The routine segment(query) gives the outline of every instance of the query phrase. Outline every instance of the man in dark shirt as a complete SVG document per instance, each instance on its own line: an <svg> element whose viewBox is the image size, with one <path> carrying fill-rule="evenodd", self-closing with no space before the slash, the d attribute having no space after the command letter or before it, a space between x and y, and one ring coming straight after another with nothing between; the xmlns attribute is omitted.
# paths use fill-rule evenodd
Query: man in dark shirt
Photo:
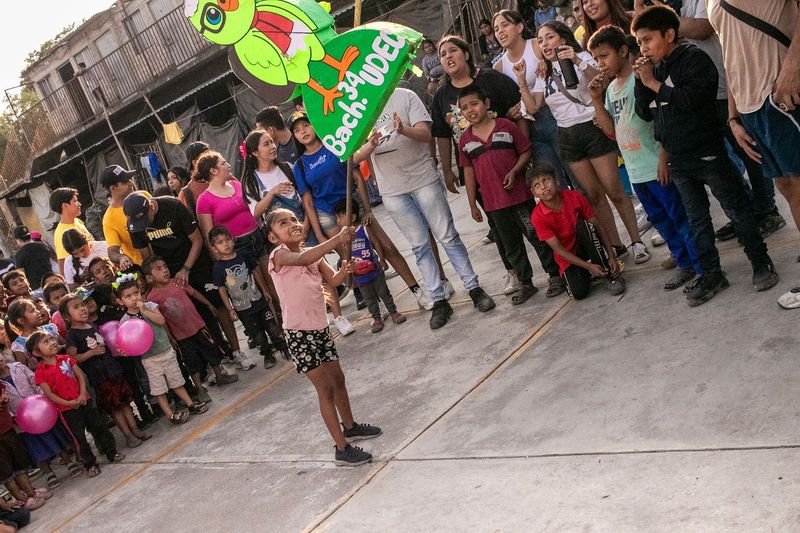
<svg viewBox="0 0 800 533"><path fill-rule="evenodd" d="M256 116L256 127L265 131L271 136L277 147L278 153L278 160L286 162L293 165L299 156L292 134L286 126L285 122L278 108L274 106L263 108Z"/></svg>
<svg viewBox="0 0 800 533"><path fill-rule="evenodd" d="M44 275L51 271L51 259L53 256L53 252L49 246L44 242L31 240L31 234L26 226L19 226L14 229L13 236L19 248L15 256L14 261L17 268L24 271L31 287L34 290L41 288L41 280Z"/></svg>
<svg viewBox="0 0 800 533"><path fill-rule="evenodd" d="M239 348L234 325L227 312L212 281L212 261L204 247L204 243L196 220L188 208L175 198L169 197L148 198L140 192L135 192L124 198L123 211L128 220L128 228L133 246L141 252L143 260L153 254L163 258L179 287L188 284L205 296L218 311L213 316L205 306L196 306L216 341L229 353L229 349L225 346L218 326L222 325L226 337L236 351Z"/></svg>

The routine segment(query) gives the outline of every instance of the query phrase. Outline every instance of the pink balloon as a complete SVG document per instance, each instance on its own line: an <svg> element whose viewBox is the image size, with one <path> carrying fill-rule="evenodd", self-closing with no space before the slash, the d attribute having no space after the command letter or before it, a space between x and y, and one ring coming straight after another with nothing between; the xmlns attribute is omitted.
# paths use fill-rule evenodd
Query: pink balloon
<svg viewBox="0 0 800 533"><path fill-rule="evenodd" d="M117 336L119 325L119 321L110 321L100 326L99 330L111 352L114 355L120 355L117 346Z"/></svg>
<svg viewBox="0 0 800 533"><path fill-rule="evenodd" d="M16 411L16 419L17 423L22 430L28 433L35 434L41 434L46 432L53 428L58 417L58 411L54 404L43 395L38 394L24 398L18 405Z"/></svg>
<svg viewBox="0 0 800 533"><path fill-rule="evenodd" d="M124 354L131 356L137 356L141 355L149 350L153 342L154 336L151 326L145 321L138 318L133 318L120 325L117 332L116 343L117 349Z"/></svg>

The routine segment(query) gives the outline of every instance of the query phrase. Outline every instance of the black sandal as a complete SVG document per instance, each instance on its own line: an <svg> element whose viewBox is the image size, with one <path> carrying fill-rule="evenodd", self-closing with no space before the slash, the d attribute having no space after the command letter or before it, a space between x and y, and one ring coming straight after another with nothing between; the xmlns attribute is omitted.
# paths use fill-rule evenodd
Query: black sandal
<svg viewBox="0 0 800 533"><path fill-rule="evenodd" d="M564 292L565 292L566 288L565 282L563 278L559 277L550 277L548 281L548 288L546 292L546 298L552 298L558 296Z"/></svg>
<svg viewBox="0 0 800 533"><path fill-rule="evenodd" d="M532 296L538 292L538 289L534 285L530 284L523 284L520 289L513 295L511 300L513 305L519 305L525 302Z"/></svg>

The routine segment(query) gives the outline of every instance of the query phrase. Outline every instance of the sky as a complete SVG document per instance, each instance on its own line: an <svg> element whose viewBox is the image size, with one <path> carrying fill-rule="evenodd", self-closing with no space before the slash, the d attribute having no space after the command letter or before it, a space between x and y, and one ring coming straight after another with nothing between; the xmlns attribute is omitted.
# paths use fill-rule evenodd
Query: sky
<svg viewBox="0 0 800 533"><path fill-rule="evenodd" d="M0 34L0 49L3 59L0 69L0 89L5 89L19 85L19 74L25 66L25 58L29 52L38 49L40 45L60 32L62 28L73 22L78 24L92 15L109 7L114 0L41 0L30 2L4 2L6 15L6 27ZM6 108L5 94L0 93L2 100L1 110Z"/></svg>

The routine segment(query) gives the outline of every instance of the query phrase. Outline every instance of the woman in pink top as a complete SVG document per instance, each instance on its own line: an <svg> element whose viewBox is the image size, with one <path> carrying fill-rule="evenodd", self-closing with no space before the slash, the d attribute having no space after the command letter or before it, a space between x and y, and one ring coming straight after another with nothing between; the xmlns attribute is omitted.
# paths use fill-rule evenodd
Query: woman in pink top
<svg viewBox="0 0 800 533"><path fill-rule="evenodd" d="M196 209L197 217L203 237L213 257L213 251L208 244L208 233L214 226L223 226L228 230L234 239L236 251L244 256L249 256L260 263L266 271L267 265L267 252L265 238L242 193L242 185L231 173L231 166L219 152L210 151L203 154L198 160L195 171L199 178L208 181L208 189L197 197Z"/></svg>
<svg viewBox="0 0 800 533"><path fill-rule="evenodd" d="M297 372L305 374L313 384L317 392L323 421L336 444L335 463L340 466L355 466L371 461L372 456L360 448L352 446L347 441L375 438L382 433L379 427L354 422L344 376L339 363L337 351L329 332L322 286L323 280L331 287L342 283L353 269L351 260L343 260L341 271L335 272L323 258L326 254L351 241L354 234L353 227L343 227L339 233L320 245L310 248L302 248L306 233L302 224L291 210L277 209L267 215L266 226L269 240L275 247L269 258L269 271L272 277L284 311L283 324L289 354L296 365Z"/></svg>

